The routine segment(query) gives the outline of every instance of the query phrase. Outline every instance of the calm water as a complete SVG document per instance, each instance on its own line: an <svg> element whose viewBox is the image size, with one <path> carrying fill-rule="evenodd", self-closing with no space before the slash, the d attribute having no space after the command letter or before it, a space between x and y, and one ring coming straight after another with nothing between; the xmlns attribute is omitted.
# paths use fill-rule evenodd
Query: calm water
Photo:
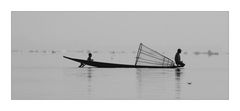
<svg viewBox="0 0 240 111"><path fill-rule="evenodd" d="M12 71L11 80L12 86L11 85L12 99L229 99L229 78L228 59L228 55L226 54L215 56L199 55L197 56L193 54L182 55L185 62L187 64L185 68L175 69L158 69L138 68L140 69L132 68L95 68L93 67L77 68L79 64L62 58L62 55L67 55L79 58L86 58L86 56L78 56L81 55L85 55L87 54L71 53L61 53L51 54L45 53L40 54L12 52ZM122 54L94 54L93 59L101 61L123 63L133 64L135 54L129 53Z"/></svg>

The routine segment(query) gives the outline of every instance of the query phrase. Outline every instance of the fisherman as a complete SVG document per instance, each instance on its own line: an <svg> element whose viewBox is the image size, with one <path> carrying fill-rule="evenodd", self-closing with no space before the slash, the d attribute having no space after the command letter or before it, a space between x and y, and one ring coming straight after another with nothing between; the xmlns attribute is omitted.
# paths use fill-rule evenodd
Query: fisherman
<svg viewBox="0 0 240 111"><path fill-rule="evenodd" d="M93 60L92 57L91 59L92 55L90 52L88 55L87 61L93 61ZM78 67L84 67L85 65L85 64L81 62L81 65Z"/></svg>
<svg viewBox="0 0 240 111"><path fill-rule="evenodd" d="M93 54L89 53L88 56L87 60L89 61L93 61L93 59L91 59L92 55Z"/></svg>
<svg viewBox="0 0 240 111"><path fill-rule="evenodd" d="M182 67L186 65L181 61L180 52L181 54L181 49L178 49L176 54L175 57L175 61L176 65Z"/></svg>

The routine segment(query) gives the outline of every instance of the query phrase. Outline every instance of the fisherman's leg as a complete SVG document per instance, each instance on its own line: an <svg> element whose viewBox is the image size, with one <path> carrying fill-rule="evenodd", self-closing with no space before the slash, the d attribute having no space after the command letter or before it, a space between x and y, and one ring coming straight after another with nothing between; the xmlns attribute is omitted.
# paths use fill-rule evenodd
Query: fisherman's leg
<svg viewBox="0 0 240 111"><path fill-rule="evenodd" d="M80 67L78 68L82 67L82 65L81 63L78 67Z"/></svg>
<svg viewBox="0 0 240 111"><path fill-rule="evenodd" d="M83 67L84 65L82 62L79 67Z"/></svg>
<svg viewBox="0 0 240 111"><path fill-rule="evenodd" d="M177 62L176 63L177 66L181 66L181 63L183 63L179 61Z"/></svg>
<svg viewBox="0 0 240 111"><path fill-rule="evenodd" d="M185 66L185 65L181 60L180 65L181 66Z"/></svg>

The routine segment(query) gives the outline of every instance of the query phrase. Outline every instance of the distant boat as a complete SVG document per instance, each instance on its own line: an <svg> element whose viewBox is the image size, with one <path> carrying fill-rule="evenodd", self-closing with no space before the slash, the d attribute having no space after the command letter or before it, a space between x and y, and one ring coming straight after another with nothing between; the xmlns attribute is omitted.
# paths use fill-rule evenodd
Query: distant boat
<svg viewBox="0 0 240 111"><path fill-rule="evenodd" d="M197 51L193 53L196 55L205 54L209 56L215 55L219 55L219 53L218 52L214 52L210 50L206 51L208 52L199 52Z"/></svg>
<svg viewBox="0 0 240 111"><path fill-rule="evenodd" d="M86 65L103 68L176 68L180 66L176 66L174 61L167 57L159 53L158 52L151 49L141 43L139 46L135 63L135 65L122 64L112 63L101 62L95 61L91 61L80 59L73 58L65 56L63 56L64 58L77 62L82 63Z"/></svg>

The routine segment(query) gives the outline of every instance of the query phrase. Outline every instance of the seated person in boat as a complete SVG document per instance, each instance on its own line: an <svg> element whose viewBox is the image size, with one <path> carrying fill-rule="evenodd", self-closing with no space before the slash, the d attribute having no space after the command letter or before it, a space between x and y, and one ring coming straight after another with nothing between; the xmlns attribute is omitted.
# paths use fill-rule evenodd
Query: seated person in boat
<svg viewBox="0 0 240 111"><path fill-rule="evenodd" d="M92 55L93 54L89 53L88 56L87 60L89 61L93 61L93 59L91 59Z"/></svg>
<svg viewBox="0 0 240 111"><path fill-rule="evenodd" d="M181 61L180 52L181 54L181 49L178 49L176 54L175 57L175 61L176 65L182 67L186 65Z"/></svg>
<svg viewBox="0 0 240 111"><path fill-rule="evenodd" d="M93 61L93 59L91 59L92 55L90 52L88 55L87 61ZM84 63L80 63L82 64L78 67L84 67L86 65Z"/></svg>

